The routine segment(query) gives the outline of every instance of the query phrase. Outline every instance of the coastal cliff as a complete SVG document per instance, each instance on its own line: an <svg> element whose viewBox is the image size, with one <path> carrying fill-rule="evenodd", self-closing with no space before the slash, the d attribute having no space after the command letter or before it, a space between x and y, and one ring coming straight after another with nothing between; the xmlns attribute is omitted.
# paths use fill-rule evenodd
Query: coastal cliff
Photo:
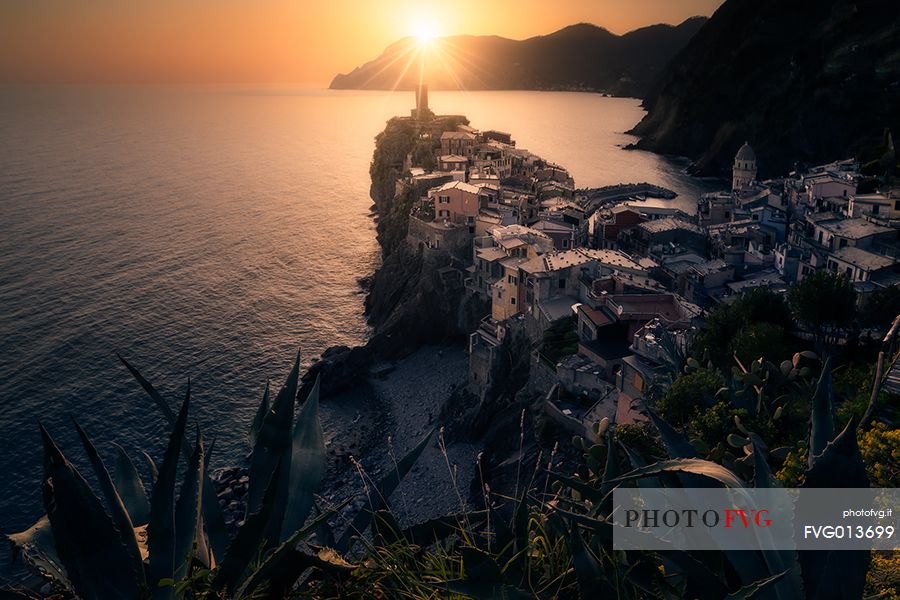
<svg viewBox="0 0 900 600"><path fill-rule="evenodd" d="M631 132L643 138L635 145L641 149L693 158L695 174L719 174L727 173L737 149L748 139L758 154L761 176L773 176L792 170L795 161L821 163L846 157L848 149L867 162L866 151L880 144L885 127L900 131L900 32L896 2L889 0L804 0L789 2L778 0L727 0L669 65L664 76L644 100L649 113Z"/></svg>
<svg viewBox="0 0 900 600"><path fill-rule="evenodd" d="M433 47L426 50L438 56L429 62L428 83L432 89L597 91L622 96L643 96L671 59L684 47L706 20L702 17L693 17L678 25L659 24L641 28L622 35L616 35L601 27L586 23L575 24L550 34L521 40L514 40L496 36L452 36L436 40ZM387 47L382 55L348 73L335 76L330 89L413 89L419 82L415 68L404 71L408 56L413 56L422 51L413 38L405 38Z"/></svg>
<svg viewBox="0 0 900 600"><path fill-rule="evenodd" d="M373 201L373 216L377 219L376 234L382 252L382 262L373 274L360 282L366 287L365 312L372 331L367 345L355 348L341 347L329 348L305 376L306 385L310 386L317 374L323 374L323 394L337 393L367 375L372 366L381 361L392 361L408 355L424 345L458 342L474 329L491 307L475 297L464 293L461 278L453 273L459 259L450 254L435 254L412 248L406 241L410 211L418 196L416 189L397 184L408 172L409 160L422 165L434 160L434 142L420 140L417 130L409 120L395 118L388 121L384 130L376 136L370 172L371 181L370 194ZM469 121L459 115L435 118L428 127L438 132Z"/></svg>

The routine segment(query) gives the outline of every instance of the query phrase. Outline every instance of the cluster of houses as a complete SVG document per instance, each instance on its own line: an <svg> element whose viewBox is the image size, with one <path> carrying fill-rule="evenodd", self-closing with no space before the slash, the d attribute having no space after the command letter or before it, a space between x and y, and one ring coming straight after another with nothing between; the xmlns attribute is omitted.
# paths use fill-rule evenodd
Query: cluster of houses
<svg viewBox="0 0 900 600"><path fill-rule="evenodd" d="M568 171L516 146L509 133L477 130L464 125L441 133L437 168L430 173L409 164L410 177L399 185L412 186L421 193L411 213L407 243L425 253L450 253L464 281L466 292L490 302L491 310L470 338L470 388L482 394L489 386L504 339L513 332L524 332L533 344L532 367L543 371L556 392L547 407L552 417L579 433L604 416L621 423L645 419L640 399L656 377L668 368L673 349L683 348L707 310L752 288L767 288L782 293L818 268L845 274L863 300L877 289L900 283L897 257L900 252L900 189L858 194L859 166L851 160L820 166L776 180L758 181L756 155L747 143L735 155L731 190L701 195L695 216L673 208L649 207L640 200L673 194L648 184L614 186L597 190L577 190ZM577 336L577 352L551 361L540 353L546 330L567 319Z"/></svg>

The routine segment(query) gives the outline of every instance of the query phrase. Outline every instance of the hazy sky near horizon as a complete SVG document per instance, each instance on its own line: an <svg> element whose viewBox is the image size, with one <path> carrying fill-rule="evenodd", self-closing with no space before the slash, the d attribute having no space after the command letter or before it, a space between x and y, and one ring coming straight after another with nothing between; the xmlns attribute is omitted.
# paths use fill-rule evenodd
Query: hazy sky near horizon
<svg viewBox="0 0 900 600"><path fill-rule="evenodd" d="M575 22L591 22L619 34L653 23L678 23L693 15L711 15L723 0L376 0L4 0L0 5L0 82L151 83L288 83L325 86L337 72L346 72L379 55L388 44L425 29L436 35L489 34L518 39L550 33Z"/></svg>

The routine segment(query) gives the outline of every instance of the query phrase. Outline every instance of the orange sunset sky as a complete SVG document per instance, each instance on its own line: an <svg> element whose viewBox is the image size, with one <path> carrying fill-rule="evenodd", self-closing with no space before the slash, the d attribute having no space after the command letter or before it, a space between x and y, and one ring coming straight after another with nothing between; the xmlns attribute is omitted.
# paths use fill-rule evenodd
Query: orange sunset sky
<svg viewBox="0 0 900 600"><path fill-rule="evenodd" d="M0 5L0 82L151 83L287 83L325 86L337 72L345 72L377 56L392 41L425 30L435 35L494 34L516 39L549 33L576 22L592 22L618 34L652 23L677 23L693 15L710 15L723 0L455 0L451 1L365 0L74 0L4 0Z"/></svg>

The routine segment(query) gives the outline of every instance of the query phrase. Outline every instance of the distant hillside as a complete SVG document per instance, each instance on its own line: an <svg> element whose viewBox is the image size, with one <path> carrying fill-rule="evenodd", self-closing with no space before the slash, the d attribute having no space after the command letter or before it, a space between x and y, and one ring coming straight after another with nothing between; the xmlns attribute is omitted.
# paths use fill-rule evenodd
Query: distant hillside
<svg viewBox="0 0 900 600"><path fill-rule="evenodd" d="M759 157L761 174L772 176L788 171L795 160L817 162L840 158L879 143L886 127L900 134L900 14L897 0L726 0L666 70L666 74L644 102L650 112L632 132L643 137L637 147L660 152L693 157L697 173L721 173L729 168L735 152L748 139Z"/></svg>
<svg viewBox="0 0 900 600"><path fill-rule="evenodd" d="M434 89L537 89L583 89L613 94L642 97L661 74L665 66L688 42L707 19L695 16L677 26L653 25L619 36L592 24L577 24L548 35L518 41L495 36L455 36L438 39L426 55L429 86ZM337 75L331 83L331 89L412 89L418 81L418 48L414 39L408 37L389 46L380 57L346 74Z"/></svg>

